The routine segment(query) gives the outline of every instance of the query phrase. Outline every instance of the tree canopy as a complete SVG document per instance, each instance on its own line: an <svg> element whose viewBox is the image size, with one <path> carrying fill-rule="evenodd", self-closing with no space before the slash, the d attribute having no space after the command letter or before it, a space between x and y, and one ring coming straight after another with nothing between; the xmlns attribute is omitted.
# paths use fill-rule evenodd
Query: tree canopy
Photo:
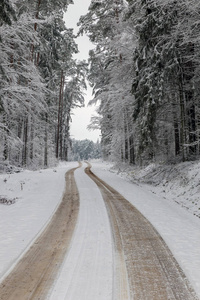
<svg viewBox="0 0 200 300"><path fill-rule="evenodd" d="M79 35L86 33L95 46L90 52L88 63L75 61L72 55L78 51L73 32L64 25L63 14L72 0L39 0L35 1L13 0L2 0L0 6L0 134L1 141L0 150L0 158L23 166L42 165L47 166L56 159L67 159L71 145L69 126L72 108L84 105L83 91L86 87L85 82L86 75L93 89L93 98L89 104L98 104L99 117L91 121L100 127L102 136L101 145L103 158L140 164L157 160L175 162L198 158L200 150L199 144L200 124L200 93L199 89L200 71L200 23L199 18L200 4L198 0L114 0L102 1L92 0L87 14L79 19Z"/></svg>
<svg viewBox="0 0 200 300"><path fill-rule="evenodd" d="M77 53L78 49L72 29L66 28L63 19L63 15L72 0L61 0L57 1L49 0L26 1L22 0L2 0L0 6L0 128L0 160L9 161L14 164L28 167L47 166L57 159L67 159L70 142L69 126L72 107L82 106L84 102L83 91L86 87L85 80L87 66L86 62L78 62L73 58L73 54Z"/></svg>
<svg viewBox="0 0 200 300"><path fill-rule="evenodd" d="M99 102L99 113L100 117L99 124L102 134L102 152L105 158L109 157L118 160L142 164L153 160L176 161L192 159L199 157L199 61L199 44L200 40L199 33L199 12L200 6L199 1L193 0L189 2L185 0L178 1L174 0L132 0L126 1L110 0L105 3L101 1L91 1L88 14L80 18L80 33L86 32L96 47L90 54L88 78L94 91L94 97L91 103Z"/></svg>

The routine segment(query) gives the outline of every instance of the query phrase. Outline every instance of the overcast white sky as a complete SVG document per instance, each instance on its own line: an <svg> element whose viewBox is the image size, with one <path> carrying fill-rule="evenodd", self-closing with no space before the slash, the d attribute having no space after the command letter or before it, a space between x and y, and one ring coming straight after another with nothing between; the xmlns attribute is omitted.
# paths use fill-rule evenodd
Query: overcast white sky
<svg viewBox="0 0 200 300"><path fill-rule="evenodd" d="M95 142L100 138L100 130L91 131L87 130L87 126L89 125L91 116L95 114L95 107L87 106L88 101L92 99L91 93L92 91L89 86L85 97L85 108L78 108L73 111L71 127L70 133L72 138L79 140L87 139L92 140ZM77 33L77 22L79 21L79 17L86 14L91 1L92 0L74 0L74 5L69 5L68 10L66 14L64 19L67 27L70 28L74 28L74 32ZM94 47L90 42L87 36L83 36L76 39L76 43L78 44L79 49L79 53L75 57L80 60L84 59L87 60L88 58L88 51Z"/></svg>

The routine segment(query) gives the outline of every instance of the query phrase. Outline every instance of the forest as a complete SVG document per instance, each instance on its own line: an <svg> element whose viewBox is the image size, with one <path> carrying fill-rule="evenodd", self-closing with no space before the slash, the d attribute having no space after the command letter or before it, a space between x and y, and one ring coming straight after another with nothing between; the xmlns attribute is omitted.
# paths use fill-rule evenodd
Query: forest
<svg viewBox="0 0 200 300"><path fill-rule="evenodd" d="M67 0L32 0L28 1L20 0L1 0L0 7L0 127L0 161L15 165L29 168L46 167L50 165L54 165L57 160L67 160L70 146L70 134L69 129L72 109L77 106L81 107L84 103L83 90L85 90L85 79L87 64L73 59L73 54L77 53L78 49L72 29L66 28L63 19L63 15L71 1Z"/></svg>
<svg viewBox="0 0 200 300"><path fill-rule="evenodd" d="M89 103L97 106L98 117L92 118L90 128L101 128L101 148L103 159L110 159L127 163L144 165L152 161L176 162L199 159L200 150L199 144L200 130L200 21L200 2L196 0L92 0L87 14L79 19L79 35L87 34L95 47L89 54L88 63L73 60L73 54L78 51L73 30L66 28L62 17L69 4L74 3L70 0L29 0L1 0L0 11L0 161L8 161L12 164L25 167L40 166L46 167L55 163L56 159L68 160L71 149L70 126L72 108L84 105L85 76L93 88L93 98Z"/></svg>
<svg viewBox="0 0 200 300"><path fill-rule="evenodd" d="M71 145L68 156L68 160L71 161L79 161L93 159L100 159L101 157L101 145L98 139L96 143L92 141L87 139L83 140L78 140L72 139L71 144Z"/></svg>
<svg viewBox="0 0 200 300"><path fill-rule="evenodd" d="M121 161L136 164L143 165L152 161L159 161L173 163L199 158L200 110L200 64L200 53L199 49L200 37L200 2L196 0L116 0L100 1L92 1L87 15L80 17L80 34L86 32L96 47L90 53L89 61L90 65L88 78L93 88L94 97L90 104L98 103L99 118L93 121L95 126L98 121L102 135L102 150L104 159L111 158L116 161Z"/></svg>

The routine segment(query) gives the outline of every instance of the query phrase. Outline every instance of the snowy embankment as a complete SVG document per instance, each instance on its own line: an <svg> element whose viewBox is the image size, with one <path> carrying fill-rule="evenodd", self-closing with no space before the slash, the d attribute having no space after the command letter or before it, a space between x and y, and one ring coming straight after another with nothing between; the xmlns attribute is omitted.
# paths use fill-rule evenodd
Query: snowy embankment
<svg viewBox="0 0 200 300"><path fill-rule="evenodd" d="M196 184L196 189L199 189L197 184L199 176L198 169L200 168L200 164L191 163L190 168L190 175L193 179L196 173L196 181L192 182L188 181L188 186L183 186L182 181L186 176L182 169L185 169L186 164L182 164L179 168L180 178L174 177L175 183L168 180L168 188L171 187L168 199L164 198L162 190L158 185L157 190L155 187L140 183L138 184L139 173L143 171L143 179L147 173L152 181L154 176L144 170L142 171L137 170L137 182L135 175L134 180L136 184L130 181L133 180L133 174L134 170L129 168L125 173L125 166L123 172L111 167L113 166L108 163L96 162L92 162L92 171L123 195L128 200L150 221L161 235L167 244L190 281L198 296L200 299L200 219L188 212L193 212L192 208L186 210L184 209L174 201L169 201L169 198L176 199L175 195L179 192L182 195L189 194L191 190L191 186ZM184 202L184 207L186 204L188 195L185 199L177 194ZM169 168L169 173L166 172L166 175L171 176L171 172ZM153 189L154 194L148 191ZM196 198L199 196L196 193ZM166 178L162 180L167 180Z"/></svg>
<svg viewBox="0 0 200 300"><path fill-rule="evenodd" d="M61 200L65 184L65 172L71 168L78 166L74 161L73 163L61 164L56 168L38 171L24 171L20 173L8 174L0 174L0 198L14 200L15 203L11 205L0 203L0 280L18 260L20 257L38 235L47 223Z"/></svg>
<svg viewBox="0 0 200 300"><path fill-rule="evenodd" d="M175 165L152 164L144 168L129 167L121 165L118 169L112 167L111 169L117 171L121 177L125 177L131 181L145 188L150 191L167 200L175 202L187 210L195 216L200 218L200 162L186 162Z"/></svg>

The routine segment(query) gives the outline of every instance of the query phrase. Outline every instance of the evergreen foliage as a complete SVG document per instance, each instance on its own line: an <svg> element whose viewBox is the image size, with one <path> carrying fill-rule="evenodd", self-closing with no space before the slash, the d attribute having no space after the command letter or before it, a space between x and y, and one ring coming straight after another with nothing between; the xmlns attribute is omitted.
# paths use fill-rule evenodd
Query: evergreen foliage
<svg viewBox="0 0 200 300"><path fill-rule="evenodd" d="M15 11L13 7L11 2L8 0L1 0L0 7L0 26L4 24L4 23L10 25L12 24L12 20L15 20L16 22L16 16Z"/></svg>
<svg viewBox="0 0 200 300"><path fill-rule="evenodd" d="M8 161L12 164L28 167L47 166L54 163L55 159L68 159L68 149L70 145L69 128L71 109L76 106L83 106L83 91L85 87L85 77L87 66L84 62L76 62L73 58L73 53L77 53L78 49L74 39L73 31L66 28L63 19L63 13L72 1L68 0L51 1L43 0L31 1L17 0L2 0L0 6L0 129L0 161Z"/></svg>
<svg viewBox="0 0 200 300"><path fill-rule="evenodd" d="M101 146L98 140L95 144L93 141L87 139L83 140L74 140L73 138L71 146L71 152L69 156L70 160L74 161L78 161L92 159L97 159L101 158Z"/></svg>
<svg viewBox="0 0 200 300"><path fill-rule="evenodd" d="M110 0L105 3L101 1L92 1L88 14L80 19L80 32L85 31L93 42L95 42L96 47L90 54L90 68L88 77L94 90L94 97L91 103L99 102L100 126L102 133L102 151L104 158L110 157L116 160L143 164L152 160L178 161L199 158L199 124L199 96L199 80L200 76L199 69L199 44L200 40L199 31L200 24L198 14L200 7L199 1L195 0L190 1L184 0L134 0L124 1Z"/></svg>
<svg viewBox="0 0 200 300"><path fill-rule="evenodd" d="M62 18L71 0L29 0L2 0L0 7L0 159L24 166L49 165L55 159L68 159L71 145L69 130L70 117L72 108L83 105L86 73L94 92L91 104L98 104L99 117L92 121L94 126L100 126L102 136L101 145L103 158L143 164L152 160L166 160L175 162L198 158L200 153L200 27L199 15L200 7L199 0L112 0L104 1L92 0L88 13L80 18L80 34L85 32L96 47L90 51L89 68L85 62L76 62L72 55L78 51L72 30L66 28ZM95 157L93 143L73 141L74 155L84 159ZM83 147L83 154L78 147Z"/></svg>

